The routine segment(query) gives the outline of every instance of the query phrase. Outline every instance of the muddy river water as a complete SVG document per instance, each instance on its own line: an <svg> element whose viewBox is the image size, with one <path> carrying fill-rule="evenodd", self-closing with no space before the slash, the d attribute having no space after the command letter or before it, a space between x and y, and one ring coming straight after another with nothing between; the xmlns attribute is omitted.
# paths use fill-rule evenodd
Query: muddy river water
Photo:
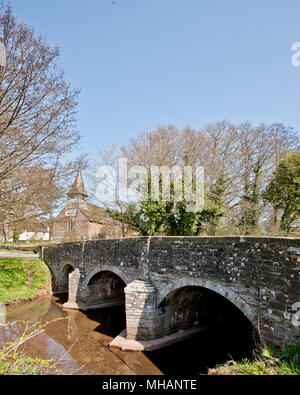
<svg viewBox="0 0 300 395"><path fill-rule="evenodd" d="M58 366L68 374L111 375L133 375L137 374L148 375L173 374L185 375L206 374L208 368L224 362L232 357L237 358L248 356L249 350L245 348L245 339L226 328L216 328L203 333L199 337L182 342L154 352L125 352L115 348L108 347L109 342L125 328L125 313L124 308L120 307L84 312L66 310L62 308L64 300L53 297L45 297L32 302L6 308L5 320L0 327L0 344L13 340L23 334L24 324L20 320L45 323L51 322L45 328L45 332L35 337L26 343L25 350L28 355L44 359L53 359L58 362ZM63 317L67 319L55 320Z"/></svg>

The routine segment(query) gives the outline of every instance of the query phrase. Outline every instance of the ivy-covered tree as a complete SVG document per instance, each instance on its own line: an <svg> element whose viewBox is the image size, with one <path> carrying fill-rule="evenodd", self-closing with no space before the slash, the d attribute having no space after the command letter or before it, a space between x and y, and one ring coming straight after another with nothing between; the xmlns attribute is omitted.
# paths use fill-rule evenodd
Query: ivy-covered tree
<svg viewBox="0 0 300 395"><path fill-rule="evenodd" d="M191 211L187 208L189 203L184 200L177 202L172 197L170 201L166 202L161 199L158 201L152 201L150 195L147 201L141 202L139 209L135 212L131 212L131 217L127 220L143 235L155 236L159 235L178 236L197 236L204 234L215 235L219 227L220 221L224 214L224 195L226 191L226 181L222 175L217 181L213 187L211 192L207 194L204 208L198 211Z"/></svg>
<svg viewBox="0 0 300 395"><path fill-rule="evenodd" d="M253 180L245 185L245 191L242 197L242 202L241 206L242 210L242 214L240 222L240 226L242 229L244 234L251 234L255 233L259 231L260 225L260 218L262 213L261 206L261 184L262 166L260 162L258 161L253 170Z"/></svg>
<svg viewBox="0 0 300 395"><path fill-rule="evenodd" d="M265 201L271 204L276 212L281 212L281 221L280 225L282 230L287 233L290 233L293 222L297 220L300 216L300 152L289 154L281 161L279 163L271 181L264 192L263 196Z"/></svg>

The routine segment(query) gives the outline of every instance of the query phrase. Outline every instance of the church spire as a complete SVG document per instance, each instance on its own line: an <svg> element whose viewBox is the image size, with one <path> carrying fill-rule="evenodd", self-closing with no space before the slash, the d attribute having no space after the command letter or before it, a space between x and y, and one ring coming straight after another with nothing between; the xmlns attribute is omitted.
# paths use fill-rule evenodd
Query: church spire
<svg viewBox="0 0 300 395"><path fill-rule="evenodd" d="M82 195L86 197L88 197L88 195L85 189L82 177L81 170L79 170L77 174L76 178L70 190L67 195L70 196L77 194Z"/></svg>

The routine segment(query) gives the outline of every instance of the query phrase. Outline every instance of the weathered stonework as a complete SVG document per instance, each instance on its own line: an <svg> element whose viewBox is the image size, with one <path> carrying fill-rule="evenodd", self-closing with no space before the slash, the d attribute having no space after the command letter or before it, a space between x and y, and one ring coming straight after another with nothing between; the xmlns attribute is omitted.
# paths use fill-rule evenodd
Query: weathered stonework
<svg viewBox="0 0 300 395"><path fill-rule="evenodd" d="M142 237L136 238L68 243L56 246L44 246L41 253L52 274L54 292L63 292L61 279L67 265L79 270L76 281L70 280L69 289L69 302L81 306L89 306L90 301L87 290L92 279L99 272L111 272L118 276L127 285L126 289L127 339L148 340L167 335L193 321L192 317L166 307L166 301L172 292L185 287L201 287L221 295L235 305L255 326L264 342L280 345L296 343L300 341L300 327L296 325L298 318L296 307L300 301L300 239L285 238L224 237Z"/></svg>
<svg viewBox="0 0 300 395"><path fill-rule="evenodd" d="M136 280L127 286L125 290L126 298L126 318L127 340L150 340L158 337L157 316L158 311L157 309L156 290L150 282Z"/></svg>
<svg viewBox="0 0 300 395"><path fill-rule="evenodd" d="M80 280L80 271L79 269L75 269L75 270L69 273L69 298L67 303L65 303L64 307L67 308L72 309L76 309L80 308L80 306L77 302L77 294L79 286Z"/></svg>

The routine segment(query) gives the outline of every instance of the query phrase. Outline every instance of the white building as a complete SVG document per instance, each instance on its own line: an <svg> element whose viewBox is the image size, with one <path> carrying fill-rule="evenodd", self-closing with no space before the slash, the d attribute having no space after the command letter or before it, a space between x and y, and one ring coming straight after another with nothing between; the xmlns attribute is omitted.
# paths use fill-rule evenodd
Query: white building
<svg viewBox="0 0 300 395"><path fill-rule="evenodd" d="M49 227L45 228L43 228L39 226L28 226L24 228L23 228L19 236L18 240L23 243L35 241L49 241L50 239L50 231ZM13 241L13 238L8 241Z"/></svg>

